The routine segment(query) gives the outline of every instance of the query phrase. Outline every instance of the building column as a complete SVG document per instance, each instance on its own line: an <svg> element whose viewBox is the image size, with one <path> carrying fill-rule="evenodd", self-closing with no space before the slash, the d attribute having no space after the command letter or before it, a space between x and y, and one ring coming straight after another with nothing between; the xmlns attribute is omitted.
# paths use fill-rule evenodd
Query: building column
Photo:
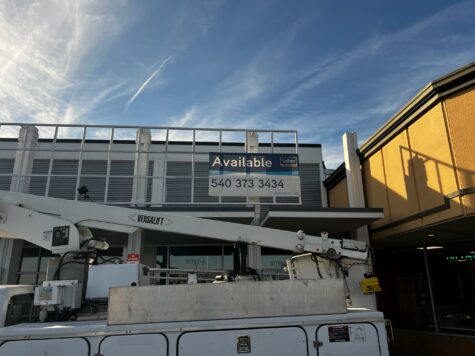
<svg viewBox="0 0 475 356"><path fill-rule="evenodd" d="M356 132L346 132L343 136L343 145L347 184L349 202L350 208L364 208L365 204L363 184L360 159L357 153L358 147ZM364 278L364 274L370 270L368 266L354 265L351 269L351 274L347 281L349 289L352 293L351 297L355 306L362 307L366 307L376 311L376 300L375 295L365 296L360 289L359 282ZM351 233L356 240L363 241L370 245L368 227L366 225L357 229ZM367 259L371 264L371 256Z"/></svg>
<svg viewBox="0 0 475 356"><path fill-rule="evenodd" d="M254 245L247 245L247 265L252 268L260 271L262 267L261 258L261 247ZM259 142L258 133L256 132L246 132L246 153L258 153ZM249 197L248 200L251 204L254 204L254 217L251 223L251 225L259 226L262 218L262 211L260 203L260 197Z"/></svg>
<svg viewBox="0 0 475 356"><path fill-rule="evenodd" d="M152 184L152 197L151 201L156 203L152 205L161 205L166 201L165 192L165 173L166 159L157 159L153 161L154 163L153 175L155 176L164 177L161 179L153 179Z"/></svg>
<svg viewBox="0 0 475 356"><path fill-rule="evenodd" d="M141 128L142 129L137 129L136 138L136 149L134 171L134 179L132 195L132 202L138 207L144 207L147 202L147 194L148 178L143 178L148 176L149 158L149 154L151 143L151 134L150 130ZM128 235L127 248L127 254L138 254L140 259L142 259L142 255L144 243L143 229L140 229Z"/></svg>
<svg viewBox="0 0 475 356"><path fill-rule="evenodd" d="M148 176L149 158L149 154L151 143L151 133L149 129L138 129L136 135L136 149L134 171L134 177L132 201L138 206L143 206L146 204L148 179L143 177Z"/></svg>
<svg viewBox="0 0 475 356"><path fill-rule="evenodd" d="M127 255L130 254L138 254L140 262L142 261L142 257L144 245L144 236L142 228L135 231L135 232L128 234L127 247L126 251Z"/></svg>
<svg viewBox="0 0 475 356"><path fill-rule="evenodd" d="M35 151L28 151L37 148L39 135L37 127L31 126L22 126L19 132L17 148L10 187L10 191L25 193L29 193L29 188L31 177L25 175L31 174L32 170ZM22 240L10 239L0 239L0 284L16 284L18 272L20 267L21 257Z"/></svg>

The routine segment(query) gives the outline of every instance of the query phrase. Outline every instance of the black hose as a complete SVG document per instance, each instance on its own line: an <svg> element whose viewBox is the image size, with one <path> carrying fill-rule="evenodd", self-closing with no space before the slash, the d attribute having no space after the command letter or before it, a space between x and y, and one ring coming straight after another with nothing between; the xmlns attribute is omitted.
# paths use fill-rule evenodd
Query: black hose
<svg viewBox="0 0 475 356"><path fill-rule="evenodd" d="M323 277L321 273L319 265L318 258L316 254L312 254L311 257L312 261L314 261L316 265L317 271L320 279L323 279Z"/></svg>
<svg viewBox="0 0 475 356"><path fill-rule="evenodd" d="M63 262L64 259L66 255L70 254L73 251L69 251L65 253L60 257L60 258L57 269L56 270L54 275L53 276L53 280L59 280L60 278L60 270L62 266Z"/></svg>
<svg viewBox="0 0 475 356"><path fill-rule="evenodd" d="M259 273L254 268L248 267L246 269L251 275L255 275L260 282L262 279Z"/></svg>

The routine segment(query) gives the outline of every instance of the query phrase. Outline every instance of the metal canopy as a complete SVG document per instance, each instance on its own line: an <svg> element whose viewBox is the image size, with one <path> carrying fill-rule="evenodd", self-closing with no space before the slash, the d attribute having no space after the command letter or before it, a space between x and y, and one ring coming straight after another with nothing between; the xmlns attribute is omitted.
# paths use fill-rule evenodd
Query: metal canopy
<svg viewBox="0 0 475 356"><path fill-rule="evenodd" d="M292 231L302 230L306 233L311 234L320 234L320 232L337 233L350 233L355 229L362 226L367 225L383 217L383 209L365 208L320 208L322 209L311 211L270 211L261 224L261 226Z"/></svg>
<svg viewBox="0 0 475 356"><path fill-rule="evenodd" d="M468 242L472 244L475 239L475 234L474 230L475 222L475 216L464 216L436 224L396 234L389 234L388 236L374 239L372 239L373 248L382 249L414 248L423 246L438 245L457 243L464 243Z"/></svg>

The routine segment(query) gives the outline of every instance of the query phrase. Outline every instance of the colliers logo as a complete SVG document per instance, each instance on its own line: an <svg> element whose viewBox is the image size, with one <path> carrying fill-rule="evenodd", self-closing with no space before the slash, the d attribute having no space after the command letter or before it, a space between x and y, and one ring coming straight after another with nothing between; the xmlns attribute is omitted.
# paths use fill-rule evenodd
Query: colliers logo
<svg viewBox="0 0 475 356"><path fill-rule="evenodd" d="M281 166L286 167L297 167L298 163L297 161L297 157L282 157L281 156L280 161Z"/></svg>
<svg viewBox="0 0 475 356"><path fill-rule="evenodd" d="M155 225L166 226L173 224L172 220L167 218L154 216L139 214L135 214L128 217L132 220L139 223L151 224Z"/></svg>

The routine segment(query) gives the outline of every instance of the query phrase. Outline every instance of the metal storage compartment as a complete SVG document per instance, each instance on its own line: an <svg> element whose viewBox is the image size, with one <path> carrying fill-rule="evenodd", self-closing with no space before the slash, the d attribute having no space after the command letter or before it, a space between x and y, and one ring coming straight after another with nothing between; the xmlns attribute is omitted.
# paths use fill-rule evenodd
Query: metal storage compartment
<svg viewBox="0 0 475 356"><path fill-rule="evenodd" d="M89 356L89 344L87 340L82 338L64 338L62 339L53 339L29 340L7 341L0 346L0 356L24 356L37 355L60 356Z"/></svg>
<svg viewBox="0 0 475 356"><path fill-rule="evenodd" d="M164 356L168 355L168 342L165 336L161 334L135 334L133 335L122 335L105 337L101 342L99 346L99 354L105 356L128 356L132 355L141 356Z"/></svg>
<svg viewBox="0 0 475 356"><path fill-rule="evenodd" d="M307 337L305 331L299 327L277 327L273 328L247 329L240 329L216 331L206 331L188 332L181 335L178 340L178 350L177 355L182 356L201 356L205 355L236 356L247 354L255 356L299 356L308 355L307 346Z"/></svg>

